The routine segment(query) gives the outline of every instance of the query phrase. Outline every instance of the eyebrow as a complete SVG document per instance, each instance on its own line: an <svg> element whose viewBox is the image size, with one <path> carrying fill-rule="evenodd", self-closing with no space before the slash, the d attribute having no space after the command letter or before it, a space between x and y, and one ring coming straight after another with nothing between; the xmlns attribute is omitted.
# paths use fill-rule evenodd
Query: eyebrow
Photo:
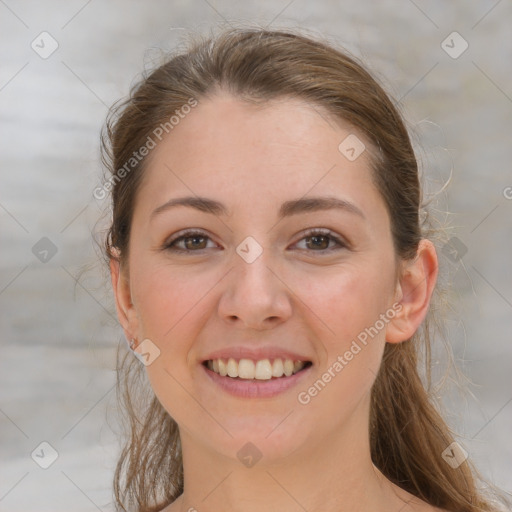
<svg viewBox="0 0 512 512"><path fill-rule="evenodd" d="M336 209L348 212L359 216L364 219L366 218L362 211L354 204L346 200L335 197L327 196L325 197L317 197L303 198L287 201L282 204L279 210L279 219L303 213ZM161 213L176 207L183 206L190 207L203 212L219 216L230 216L231 213L224 204L216 200L204 197L195 196L186 196L172 199L158 207L152 212L151 217L152 218Z"/></svg>

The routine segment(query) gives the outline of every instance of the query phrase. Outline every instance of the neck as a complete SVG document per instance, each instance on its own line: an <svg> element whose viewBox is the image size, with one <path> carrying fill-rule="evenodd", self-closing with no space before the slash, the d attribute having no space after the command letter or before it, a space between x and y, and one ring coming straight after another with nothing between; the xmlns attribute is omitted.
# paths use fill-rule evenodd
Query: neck
<svg viewBox="0 0 512 512"><path fill-rule="evenodd" d="M355 414L352 421L341 429L319 436L295 450L288 458L264 463L264 458L251 467L246 467L237 460L223 455L189 437L188 432L182 432L182 442L184 471L184 491L175 504L178 511L225 512L243 511L248 512L274 511L343 512L353 511L398 510L408 499L405 493L389 482L372 463L368 438L368 414Z"/></svg>

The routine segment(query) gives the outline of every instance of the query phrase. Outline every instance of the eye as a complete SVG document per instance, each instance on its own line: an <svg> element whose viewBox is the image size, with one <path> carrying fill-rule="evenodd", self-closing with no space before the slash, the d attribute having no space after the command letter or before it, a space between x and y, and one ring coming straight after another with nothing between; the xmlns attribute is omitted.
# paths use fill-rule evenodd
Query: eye
<svg viewBox="0 0 512 512"><path fill-rule="evenodd" d="M306 251L309 250L315 252L330 252L334 250L339 250L347 247L347 245L337 236L327 229L313 228L306 231L303 237L299 242L306 240ZM329 247L330 242L334 242L334 247Z"/></svg>
<svg viewBox="0 0 512 512"><path fill-rule="evenodd" d="M342 249L347 248L347 244L329 230L320 228L312 228L305 232L303 237L296 245L304 240L306 241L306 249L300 249L310 252L329 252ZM183 253L200 252L208 248L207 243L211 238L204 232L192 229L178 233L177 236L166 242L163 248L170 251Z"/></svg>
<svg viewBox="0 0 512 512"><path fill-rule="evenodd" d="M205 244L211 238L201 231L193 230L191 229L177 234L178 236L166 242L164 246L164 249L176 252L199 252L207 248ZM177 247L180 242L183 242L183 246Z"/></svg>

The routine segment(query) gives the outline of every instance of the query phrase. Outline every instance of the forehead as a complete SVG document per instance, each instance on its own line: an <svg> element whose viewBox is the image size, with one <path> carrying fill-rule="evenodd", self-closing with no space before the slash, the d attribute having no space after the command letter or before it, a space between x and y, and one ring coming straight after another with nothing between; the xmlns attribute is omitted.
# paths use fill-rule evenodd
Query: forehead
<svg viewBox="0 0 512 512"><path fill-rule="evenodd" d="M240 205L258 205L262 208L275 198L280 200L293 199L307 195L334 194L338 192L346 199L358 204L363 210L382 200L371 179L370 162L370 145L364 142L366 148L358 158L350 160L338 148L350 136L363 143L363 137L347 124L336 122L322 109L295 98L282 98L259 104L253 104L226 94L220 94L203 100L170 131L152 152L139 193L141 200L156 206L172 198L185 195L214 196L226 204L235 202Z"/></svg>

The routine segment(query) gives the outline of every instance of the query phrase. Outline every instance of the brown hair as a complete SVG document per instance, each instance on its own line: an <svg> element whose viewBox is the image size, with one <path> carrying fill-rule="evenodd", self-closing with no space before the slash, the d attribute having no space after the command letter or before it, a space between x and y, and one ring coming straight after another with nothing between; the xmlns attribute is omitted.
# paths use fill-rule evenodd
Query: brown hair
<svg viewBox="0 0 512 512"><path fill-rule="evenodd" d="M383 89L355 58L329 44L293 32L252 29L230 29L215 37L195 41L183 52L170 58L132 88L128 99L110 111L102 141L104 160L111 175L113 220L105 243L106 258L118 258L126 269L131 220L135 198L148 158L125 168L134 152L145 145L156 129L192 99L200 101L221 88L246 101L263 102L284 97L300 98L328 113L330 117L351 124L372 145L372 177L384 200L390 216L395 255L403 261L414 257L421 239L433 234L428 218L420 219L422 196L417 163L407 130L399 112ZM476 486L474 472L467 460L454 470L440 455L453 441L452 434L435 407L430 382L430 356L431 326L437 322L434 298L421 329L411 339L399 344L386 344L383 360L372 390L370 425L371 453L373 462L389 480L432 505L454 512L472 512L494 509ZM139 512L156 512L173 501L183 492L183 470L178 426L143 382L143 367L127 350L120 366L118 353L118 392L127 420L128 438L117 465L114 480L115 499L119 511L134 504ZM425 367L425 385L420 377L418 359L422 355ZM136 390L146 394L136 404ZM124 167L126 171L120 179L118 171Z"/></svg>

